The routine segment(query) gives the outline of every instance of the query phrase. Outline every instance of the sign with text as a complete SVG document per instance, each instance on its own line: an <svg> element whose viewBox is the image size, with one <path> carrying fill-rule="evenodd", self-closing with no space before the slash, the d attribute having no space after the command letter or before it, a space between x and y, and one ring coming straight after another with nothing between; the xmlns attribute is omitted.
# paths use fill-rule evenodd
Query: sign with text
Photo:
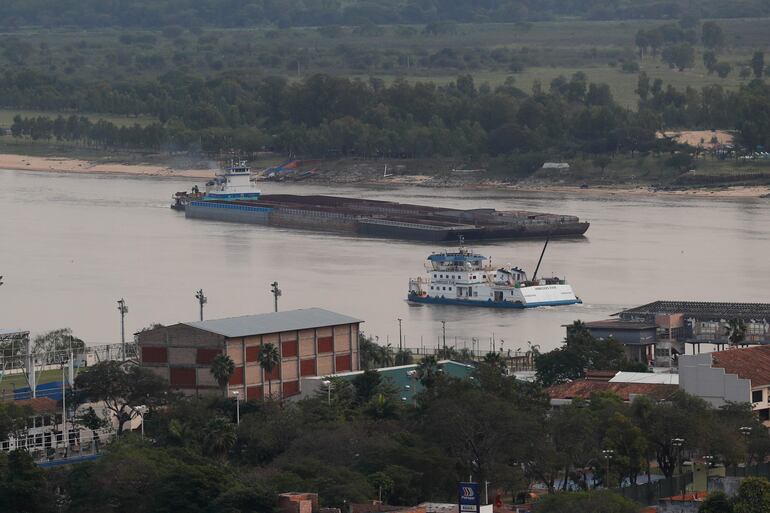
<svg viewBox="0 0 770 513"><path fill-rule="evenodd" d="M459 513L479 513L480 509L480 502L479 483L465 482L463 483L459 483L458 487L459 505Z"/></svg>

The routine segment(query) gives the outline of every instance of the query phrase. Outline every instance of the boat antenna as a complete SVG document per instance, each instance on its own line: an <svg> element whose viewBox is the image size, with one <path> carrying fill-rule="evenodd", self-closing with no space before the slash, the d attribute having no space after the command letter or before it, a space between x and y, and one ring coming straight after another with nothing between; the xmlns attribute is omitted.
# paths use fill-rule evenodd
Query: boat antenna
<svg viewBox="0 0 770 513"><path fill-rule="evenodd" d="M537 274L543 258L545 252L550 239L551 233L549 233L546 239L539 259L535 270L532 279L533 282L536 281Z"/></svg>

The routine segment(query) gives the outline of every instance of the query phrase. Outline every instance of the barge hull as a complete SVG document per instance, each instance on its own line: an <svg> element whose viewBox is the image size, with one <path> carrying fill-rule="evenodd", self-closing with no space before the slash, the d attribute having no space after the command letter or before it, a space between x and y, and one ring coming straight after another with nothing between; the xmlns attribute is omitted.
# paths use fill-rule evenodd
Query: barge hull
<svg viewBox="0 0 770 513"><path fill-rule="evenodd" d="M431 242L455 241L461 238L469 241L530 239L535 238L581 236L587 231L589 224L573 216L563 216L533 212L501 212L491 209L460 210L390 202L321 196L263 195L259 201L191 201L185 207L185 216L189 218L266 225L284 228L331 232L365 236Z"/></svg>

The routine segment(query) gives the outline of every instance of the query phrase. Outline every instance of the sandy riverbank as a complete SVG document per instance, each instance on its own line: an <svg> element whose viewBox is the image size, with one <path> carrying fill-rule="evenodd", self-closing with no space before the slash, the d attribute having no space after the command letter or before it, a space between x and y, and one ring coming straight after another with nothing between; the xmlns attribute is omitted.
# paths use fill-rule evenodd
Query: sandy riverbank
<svg viewBox="0 0 770 513"><path fill-rule="evenodd" d="M115 162L111 163L97 162L68 158L54 157L41 157L12 154L0 154L0 170L19 170L43 172L98 174L120 174L150 176L169 177L209 178L214 176L216 170L208 169L177 169L161 165L147 164L130 164Z"/></svg>
<svg viewBox="0 0 770 513"><path fill-rule="evenodd" d="M42 157L13 154L0 154L0 170L21 170L41 172L97 174L117 174L154 177L212 178L217 172L213 169L194 169L174 168L160 164L139 164L115 162L98 162L62 157ZM579 186L539 184L519 184L513 185L502 182L486 181L475 184L471 183L459 186L470 189L504 189L529 193L558 193L586 195L609 195L646 196L657 195L690 197L739 198L752 198L770 194L770 186L728 186L716 188L708 188L673 190L655 190L647 186L631 187L593 186L585 188ZM401 186L426 186L437 187L431 176L423 175L403 175L373 180L363 180L359 182L339 182L346 185ZM311 180L307 182L318 186L319 180ZM329 180L329 184L338 183L334 180ZM455 183L447 186L458 187ZM291 183L301 184L304 182L300 181Z"/></svg>

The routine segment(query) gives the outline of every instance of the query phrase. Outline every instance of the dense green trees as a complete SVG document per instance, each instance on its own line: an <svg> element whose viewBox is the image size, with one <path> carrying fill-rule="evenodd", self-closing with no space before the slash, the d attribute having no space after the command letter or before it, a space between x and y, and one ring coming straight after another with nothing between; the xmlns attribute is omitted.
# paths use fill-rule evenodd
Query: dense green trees
<svg viewBox="0 0 770 513"><path fill-rule="evenodd" d="M376 3L360 0L345 2L323 2L316 0L299 0L289 4L258 0L243 0L236 2L221 0L159 0L149 6L136 0L112 4L95 0L73 1L42 0L33 4L22 0L7 0L0 5L0 19L5 27L13 28L29 25L55 26L70 25L87 28L110 26L143 27L164 27L164 37L177 37L179 26L213 26L235 27L272 24L281 27L301 25L346 25L366 28L374 24L405 23L433 23L442 27L450 22L543 20L559 16L577 16L593 19L624 19L631 18L670 19L682 16L684 20L700 17L756 17L768 14L767 5L759 0L748 0L736 5L722 0L711 0L693 4L684 0L655 1L647 0L626 3L590 0L503 0L488 2L427 0L417 3L405 0L384 0Z"/></svg>

